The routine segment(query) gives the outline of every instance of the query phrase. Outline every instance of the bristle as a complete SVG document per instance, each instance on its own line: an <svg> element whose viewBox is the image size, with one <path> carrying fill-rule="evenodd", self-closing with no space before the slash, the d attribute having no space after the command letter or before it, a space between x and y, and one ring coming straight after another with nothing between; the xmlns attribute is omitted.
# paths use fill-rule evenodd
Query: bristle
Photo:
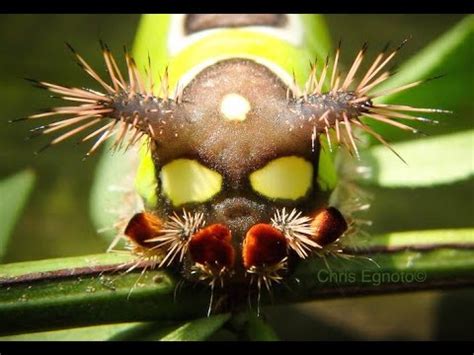
<svg viewBox="0 0 474 355"><path fill-rule="evenodd" d="M96 151L98 147L110 137L113 135L113 131L112 131L117 122L115 121L116 122L111 122L111 127L104 132L96 141L86 154L85 157L89 157L90 156Z"/></svg>
<svg viewBox="0 0 474 355"><path fill-rule="evenodd" d="M149 85L148 89L147 96L148 97L152 96L154 91L153 70L152 69L151 58L149 52L148 53L148 58L147 56L148 62L148 74L147 76L149 80ZM179 99L178 100L179 102Z"/></svg>
<svg viewBox="0 0 474 355"><path fill-rule="evenodd" d="M353 151L358 159L360 158L357 146L355 142L353 134L352 129L351 123L350 123L346 113L344 111L343 113L344 122L346 130L346 131L353 149Z"/></svg>
<svg viewBox="0 0 474 355"><path fill-rule="evenodd" d="M389 72L385 72L381 74L377 79L370 83L368 83L364 86L357 90L358 95L364 95L374 87L380 84L384 81L388 79L390 77L390 73Z"/></svg>
<svg viewBox="0 0 474 355"><path fill-rule="evenodd" d="M320 77L318 81L317 80L317 84L316 88L313 93L321 93L326 77L327 72L329 63L329 57L327 57ZM315 74L316 76L316 73Z"/></svg>
<svg viewBox="0 0 474 355"><path fill-rule="evenodd" d="M327 139L329 149L332 153L332 145L331 138L329 130L330 126L328 121L326 117L323 116L324 118L325 127L324 128Z"/></svg>
<svg viewBox="0 0 474 355"><path fill-rule="evenodd" d="M381 54L383 54L387 52L391 44L391 41L388 41L385 45L381 52Z"/></svg>
<svg viewBox="0 0 474 355"><path fill-rule="evenodd" d="M82 69L100 84L101 84L103 88L107 90L110 94L114 93L114 92L113 88L104 81L92 68L73 48L70 44L66 43L66 44L76 58L78 63Z"/></svg>
<svg viewBox="0 0 474 355"><path fill-rule="evenodd" d="M165 100L168 98L169 94L169 74L168 67L165 67L164 76L163 74L163 79L161 82L161 87L163 95L164 98L165 96Z"/></svg>
<svg viewBox="0 0 474 355"><path fill-rule="evenodd" d="M354 124L361 127L361 128L374 137L381 143L393 152L400 160L406 164L407 164L405 160L394 150L391 146L382 136L360 121L353 121Z"/></svg>
<svg viewBox="0 0 474 355"><path fill-rule="evenodd" d="M334 56L334 62L332 67L331 80L330 84L328 85L332 88L334 88L335 84L336 77L337 67L339 63L339 55L341 51L341 48L342 42L340 39L339 42L337 46L336 53Z"/></svg>
<svg viewBox="0 0 474 355"><path fill-rule="evenodd" d="M422 83L426 81L424 80L419 80L417 81L403 85L399 87L388 89L380 91L373 94L371 96L375 98L378 97L391 95L399 92L404 91L410 88L417 86Z"/></svg>
<svg viewBox="0 0 474 355"><path fill-rule="evenodd" d="M367 49L367 45L365 42L362 48L359 52L354 61L342 85L341 89L344 90L348 90L349 87L353 80L355 75L361 64L366 50Z"/></svg>
<svg viewBox="0 0 474 355"><path fill-rule="evenodd" d="M436 124L440 123L438 121L422 117L409 115L399 112L394 109L387 109L377 106L374 105L371 110L371 111L376 113L381 114L387 117L418 121L435 124ZM428 112L426 111L420 111L423 112ZM447 113L446 111L443 113Z"/></svg>
<svg viewBox="0 0 474 355"><path fill-rule="evenodd" d="M284 257L283 259L276 263L270 266L264 268L253 266L248 268L246 272L250 275L250 286L257 284L257 316L259 316L261 311L261 304L262 286L264 286L267 292L272 296L271 288L273 284L279 284L282 282L283 278L282 274L287 271L288 267L288 257Z"/></svg>
<svg viewBox="0 0 474 355"><path fill-rule="evenodd" d="M116 74L116 71L112 62L112 60L110 52L105 44L101 41L100 41L104 59L106 66L114 88L114 91L117 92L121 89L125 89L125 88L122 84L118 78Z"/></svg>
<svg viewBox="0 0 474 355"><path fill-rule="evenodd" d="M341 141L340 125L339 120L336 120L335 123L336 139L339 144Z"/></svg>
<svg viewBox="0 0 474 355"><path fill-rule="evenodd" d="M19 118L8 120L8 123L13 123L18 122L25 121L29 119L28 117L21 117Z"/></svg>
<svg viewBox="0 0 474 355"><path fill-rule="evenodd" d="M313 91L317 84L317 77L316 73L317 67L317 63L316 59L314 63L313 64L310 60L309 64L310 68L310 72L307 80L305 84L304 90L305 96ZM293 74L294 76L294 71Z"/></svg>
<svg viewBox="0 0 474 355"><path fill-rule="evenodd" d="M385 53L385 51L384 51L378 55L371 66L368 70L365 75L360 82L356 90L358 92L364 87L373 71L377 68L377 66L382 59Z"/></svg>
<svg viewBox="0 0 474 355"><path fill-rule="evenodd" d="M453 113L452 111L448 110L437 109L427 108L418 108L410 106L404 105L384 104L377 104L373 107L377 107L390 109L400 111L405 111L422 112L426 112L431 113L429 112L436 113Z"/></svg>

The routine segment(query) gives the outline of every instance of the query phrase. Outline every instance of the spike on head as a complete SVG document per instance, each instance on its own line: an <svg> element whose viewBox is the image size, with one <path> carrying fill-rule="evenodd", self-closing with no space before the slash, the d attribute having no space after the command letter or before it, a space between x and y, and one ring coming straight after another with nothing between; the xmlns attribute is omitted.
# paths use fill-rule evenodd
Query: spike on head
<svg viewBox="0 0 474 355"><path fill-rule="evenodd" d="M184 125L178 113L180 104L173 98L154 96L151 92L152 88L147 87L148 82L153 85L151 78L143 79L137 68L134 60L126 51L125 58L128 75L128 83L124 78L114 58L106 44L101 41L101 46L107 71L109 76L109 83L100 76L70 45L66 44L83 70L101 86L104 92L81 88L72 87L29 79L34 85L54 93L58 98L74 103L70 106L55 107L39 114L31 115L28 119L36 119L48 117L58 117L52 123L44 125L38 130L37 135L44 135L61 130L65 132L54 139L41 150L82 133L86 134L80 139L81 143L90 140L95 139L92 147L85 156L91 155L101 145L115 135L114 149L129 148L145 137L149 140L156 140L155 131L166 132L160 136L161 143L175 136L177 128L181 129ZM167 74L162 83L162 87L167 87ZM167 88L163 94L168 95Z"/></svg>
<svg viewBox="0 0 474 355"><path fill-rule="evenodd" d="M400 105L383 105L374 103L374 99L407 90L426 81L420 80L393 88L373 93L372 90L384 82L391 76L390 71L383 70L394 57L399 49L405 44L406 40L397 48L388 53L386 49L377 56L358 84L354 86L355 76L363 61L367 50L366 42L355 58L346 77L340 77L336 75L340 52L339 47L336 51L334 62L330 70L326 64L318 78L316 71L312 70L307 81L304 93L301 97L288 100L292 115L285 120L296 131L306 132L308 139L315 139L310 137L316 130L318 140L321 134L325 134L330 142L329 130L336 131L337 142L346 147L351 154L358 158L357 137L357 128L370 134L383 144L393 150L384 138L361 121L362 117L385 123L397 128L414 132L419 131L397 120L428 121L432 120L411 115L400 111L439 112L443 111L438 109L419 109L415 107ZM322 91L328 70L330 74L330 89L326 92ZM309 86L313 86L313 91L309 91ZM342 124L345 129L340 130Z"/></svg>

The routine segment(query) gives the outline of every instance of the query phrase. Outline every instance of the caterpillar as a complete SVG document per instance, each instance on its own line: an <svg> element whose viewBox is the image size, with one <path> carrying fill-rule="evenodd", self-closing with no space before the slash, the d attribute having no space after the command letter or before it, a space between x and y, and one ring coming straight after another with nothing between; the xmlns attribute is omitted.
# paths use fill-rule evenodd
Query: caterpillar
<svg viewBox="0 0 474 355"><path fill-rule="evenodd" d="M51 122L33 129L32 136L61 132L41 150L77 136L80 143L92 142L85 157L95 153L102 144L119 153L102 156L104 167L94 189L98 192L99 225L113 224L119 231L110 248L114 250L121 239L126 240L126 250L138 258L130 270L145 262L152 268L176 268L187 281L209 284L210 291L255 288L258 293L284 281L299 260L331 254L344 255L342 246L345 239L357 233L357 224L352 212L362 207L354 202L350 208L335 197L345 187L335 163L338 145L358 162L361 136L370 135L396 153L385 138L369 125L372 120L414 133L418 132L406 122L437 122L418 114L445 111L397 104L379 104L376 99L420 85L423 80L384 90L376 89L392 75L386 68L405 42L395 49L386 48L375 57L362 75L358 75L367 51L365 43L344 75L339 62L341 46L325 59L312 34L319 17L307 15L273 14L190 15L148 15L143 18L138 35L153 38L155 42L137 46L134 52L136 59L125 49L125 72L105 43L101 43L107 78L91 67L84 58L69 46L78 64L101 89L80 88L33 80L35 85L70 103L28 116L28 120L51 118ZM103 211L111 209L117 212L113 217Z"/></svg>

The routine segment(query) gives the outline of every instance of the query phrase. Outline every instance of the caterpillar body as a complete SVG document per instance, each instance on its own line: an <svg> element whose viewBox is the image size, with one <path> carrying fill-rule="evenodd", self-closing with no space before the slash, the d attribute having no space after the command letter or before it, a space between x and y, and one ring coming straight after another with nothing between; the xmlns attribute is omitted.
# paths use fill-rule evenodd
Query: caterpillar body
<svg viewBox="0 0 474 355"><path fill-rule="evenodd" d="M376 103L376 98L416 86L420 81L379 92L376 87L390 77L387 67L399 49L386 49L376 56L365 73L358 75L368 47L363 46L345 75L340 72L340 47L327 59L321 49L329 50L324 40L314 38L313 29L320 20L317 16L283 14L201 15L148 15L143 17L137 37L154 38L153 43L139 41L134 51L135 59L125 52L126 74L121 71L118 63L106 45L101 45L109 79L105 79L73 50L79 64L101 87L101 91L65 86L39 81L35 84L52 92L71 104L33 115L27 119L55 118L54 122L38 127L32 134L39 135L63 131L48 146L82 134L81 142L93 142L87 154L92 155L104 142L122 153L103 156L101 173L94 188L94 205L99 226L113 224L119 230L111 248L124 238L129 251L138 257L134 268L145 261L149 267L176 267L187 280L208 283L213 290L254 286L257 291L283 281L289 272L289 266L302 259L342 252L341 244L355 229L350 209L332 201L341 184L334 161L338 144L356 160L359 156L359 140L362 134L370 135L391 149L385 138L370 127L370 119L416 133L406 122L431 120L417 116L421 112L438 112L442 110Z"/></svg>

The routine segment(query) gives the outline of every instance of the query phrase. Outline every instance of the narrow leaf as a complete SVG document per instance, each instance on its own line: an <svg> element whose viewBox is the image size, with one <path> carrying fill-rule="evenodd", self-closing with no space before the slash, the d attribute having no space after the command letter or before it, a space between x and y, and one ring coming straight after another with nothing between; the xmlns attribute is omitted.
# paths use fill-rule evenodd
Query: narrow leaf
<svg viewBox="0 0 474 355"><path fill-rule="evenodd" d="M269 324L265 320L258 316L254 313L250 313L248 317L248 321L246 325L245 334L247 339L251 341L275 341L279 340L275 332Z"/></svg>
<svg viewBox="0 0 474 355"><path fill-rule="evenodd" d="M45 332L28 333L16 335L0 337L0 341L101 341L108 340L128 330L133 329L142 324L143 323L124 323L122 324L115 324L94 326L60 330Z"/></svg>
<svg viewBox="0 0 474 355"><path fill-rule="evenodd" d="M221 314L188 322L161 338L162 341L195 341L204 340L210 336L224 325L230 318L230 314Z"/></svg>
<svg viewBox="0 0 474 355"><path fill-rule="evenodd" d="M456 133L395 144L392 147L407 161L407 165L395 158L392 152L382 146L376 146L370 149L365 155L366 159L370 162L374 172L368 179L360 182L367 182L381 186L393 188L398 187L422 187L446 184L468 179L474 175L473 149L474 145L474 129L464 132Z"/></svg>
<svg viewBox="0 0 474 355"><path fill-rule="evenodd" d="M464 228L466 229L450 229L430 230L401 232L389 233L368 238L362 242L359 242L361 248L369 248L372 250L379 250L414 249L423 249L448 247L456 245L461 247L474 249L474 229Z"/></svg>
<svg viewBox="0 0 474 355"><path fill-rule="evenodd" d="M0 229L0 261L4 255L5 255L9 238L17 221L18 220L25 205L28 197L34 185L35 177L34 173L30 170L25 170L0 182L0 214L1 218Z"/></svg>

